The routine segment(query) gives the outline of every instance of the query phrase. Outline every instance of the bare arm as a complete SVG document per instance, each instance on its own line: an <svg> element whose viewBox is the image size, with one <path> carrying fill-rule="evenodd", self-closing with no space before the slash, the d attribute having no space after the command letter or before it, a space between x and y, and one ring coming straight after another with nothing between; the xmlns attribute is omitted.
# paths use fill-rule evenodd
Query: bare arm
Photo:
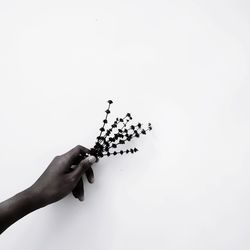
<svg viewBox="0 0 250 250"><path fill-rule="evenodd" d="M58 156L56 156L44 172L34 184L30 187L12 197L7 200L0 203L0 234L4 231L11 225L26 215L36 210L61 199L70 193L77 186L83 174L87 172L92 173L91 166L97 159L91 155L83 160L83 156L90 151L82 146L77 146L65 154ZM80 156L82 159L76 166L75 163ZM91 179L91 176L87 178Z"/></svg>

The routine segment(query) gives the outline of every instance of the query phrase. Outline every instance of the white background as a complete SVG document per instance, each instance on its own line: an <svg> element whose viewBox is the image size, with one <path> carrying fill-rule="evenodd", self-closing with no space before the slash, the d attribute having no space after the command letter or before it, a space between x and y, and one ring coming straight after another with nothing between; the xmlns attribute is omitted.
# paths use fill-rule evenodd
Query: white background
<svg viewBox="0 0 250 250"><path fill-rule="evenodd" d="M4 200L31 185L41 174L55 155L61 154L78 144L92 148L101 125L108 98L113 100L112 118L131 112L135 121L152 122L153 130L151 134L139 140L135 140L132 144L141 150L136 154L104 159L94 166L96 179L94 184L85 184L85 200L83 204L70 196L57 203L39 210L27 216L11 227L0 236L0 248L4 250L84 249L91 250L152 250L218 250L250 250L250 114L249 110L250 100L250 4L248 0L172 1L165 0L145 1L140 0L122 1L55 1L8 1L0 0L0 129L0 199Z"/></svg>

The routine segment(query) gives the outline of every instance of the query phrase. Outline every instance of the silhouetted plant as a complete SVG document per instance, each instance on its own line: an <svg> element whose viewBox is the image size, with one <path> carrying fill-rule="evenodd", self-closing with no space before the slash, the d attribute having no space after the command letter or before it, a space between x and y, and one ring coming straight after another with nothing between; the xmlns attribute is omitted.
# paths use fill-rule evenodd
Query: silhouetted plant
<svg viewBox="0 0 250 250"><path fill-rule="evenodd" d="M134 137L138 138L142 135L146 135L148 131L152 130L152 126L151 123L148 123L146 128L144 128L142 122L135 125L131 124L130 126L129 124L133 118L129 112L122 118L116 118L114 122L111 124L110 128L105 128L108 123L108 117L111 112L110 107L113 102L112 100L108 100L108 107L105 113L106 113L102 127L98 130L100 130L100 134L96 137L96 142L93 148L92 147L89 153L99 158L106 156L108 157L112 155L116 155L120 154L120 155L137 152L139 150L136 148L132 148L124 150L115 150L111 151L112 149L116 149L119 144L124 144L128 141L131 141Z"/></svg>

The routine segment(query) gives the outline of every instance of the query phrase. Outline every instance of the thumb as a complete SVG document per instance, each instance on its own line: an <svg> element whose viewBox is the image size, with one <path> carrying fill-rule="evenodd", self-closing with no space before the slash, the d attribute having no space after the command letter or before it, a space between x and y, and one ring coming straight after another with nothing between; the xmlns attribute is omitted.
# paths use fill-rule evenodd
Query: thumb
<svg viewBox="0 0 250 250"><path fill-rule="evenodd" d="M87 157L81 161L75 169L70 173L75 180L76 178L77 182L86 171L88 169L92 166L91 165L97 161L96 157L92 156L89 156Z"/></svg>

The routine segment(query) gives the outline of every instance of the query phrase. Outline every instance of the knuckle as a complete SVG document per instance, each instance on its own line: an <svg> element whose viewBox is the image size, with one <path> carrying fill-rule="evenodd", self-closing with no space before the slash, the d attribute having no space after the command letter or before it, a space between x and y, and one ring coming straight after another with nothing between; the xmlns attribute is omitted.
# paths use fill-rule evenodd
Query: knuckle
<svg viewBox="0 0 250 250"><path fill-rule="evenodd" d="M71 152L72 154L76 155L80 154L81 150L80 149L80 145L76 145L78 146L75 146Z"/></svg>
<svg viewBox="0 0 250 250"><path fill-rule="evenodd" d="M59 164L65 164L67 162L66 157L62 155L59 155L55 157L54 160L55 161Z"/></svg>
<svg viewBox="0 0 250 250"><path fill-rule="evenodd" d="M79 152L80 152L81 148L81 145L77 145L75 148L76 151Z"/></svg>
<svg viewBox="0 0 250 250"><path fill-rule="evenodd" d="M58 155L56 156L55 156L53 160L58 161L60 158L60 156Z"/></svg>

